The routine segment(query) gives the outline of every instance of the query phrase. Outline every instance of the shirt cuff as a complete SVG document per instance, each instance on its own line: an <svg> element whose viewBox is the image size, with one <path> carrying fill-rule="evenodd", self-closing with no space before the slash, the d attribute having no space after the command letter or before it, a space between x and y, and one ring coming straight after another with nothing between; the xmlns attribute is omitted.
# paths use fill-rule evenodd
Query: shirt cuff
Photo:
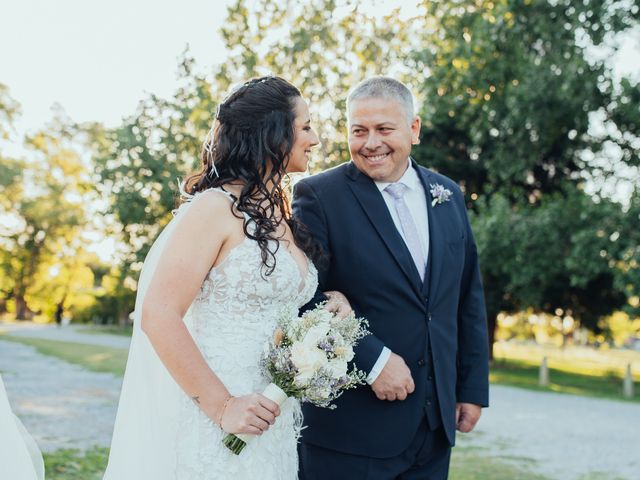
<svg viewBox="0 0 640 480"><path fill-rule="evenodd" d="M370 385L375 381L385 366L391 354L391 350L386 347L384 347L378 358L376 362L366 378L366 382Z"/></svg>

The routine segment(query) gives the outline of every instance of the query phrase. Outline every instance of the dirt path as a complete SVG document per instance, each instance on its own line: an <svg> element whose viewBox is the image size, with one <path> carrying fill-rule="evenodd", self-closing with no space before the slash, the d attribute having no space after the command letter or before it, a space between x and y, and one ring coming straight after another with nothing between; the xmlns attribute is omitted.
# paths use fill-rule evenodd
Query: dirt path
<svg viewBox="0 0 640 480"><path fill-rule="evenodd" d="M539 392L501 386L491 386L491 408L484 410L476 431L471 434L458 436L458 445L488 448L489 455L517 461L524 459L530 460L532 469L553 479L564 480L592 479L613 480L623 479L630 480L640 478L640 441L638 435L640 424L640 404L562 394Z"/></svg>
<svg viewBox="0 0 640 480"><path fill-rule="evenodd" d="M41 355L33 347L0 340L0 368L12 409L21 419L42 450L46 452L62 448L76 448L85 449L94 445L108 446L110 442L122 379L111 374L92 372L53 357Z"/></svg>

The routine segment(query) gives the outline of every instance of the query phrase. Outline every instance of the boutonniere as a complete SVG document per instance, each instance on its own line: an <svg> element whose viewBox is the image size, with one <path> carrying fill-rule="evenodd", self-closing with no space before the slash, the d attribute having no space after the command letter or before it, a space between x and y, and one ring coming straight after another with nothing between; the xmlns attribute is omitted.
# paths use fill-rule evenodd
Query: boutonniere
<svg viewBox="0 0 640 480"><path fill-rule="evenodd" d="M430 193L433 199L432 203L432 207L434 207L438 204L441 204L450 200L452 193L449 189L444 188L444 186L440 184L430 184L431 190L430 188Z"/></svg>

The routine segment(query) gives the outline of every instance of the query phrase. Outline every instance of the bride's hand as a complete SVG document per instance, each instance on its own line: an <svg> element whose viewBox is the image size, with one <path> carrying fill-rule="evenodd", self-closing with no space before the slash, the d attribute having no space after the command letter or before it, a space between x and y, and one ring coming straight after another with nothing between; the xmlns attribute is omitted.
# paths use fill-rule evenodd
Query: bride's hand
<svg viewBox="0 0 640 480"><path fill-rule="evenodd" d="M280 409L278 405L264 396L256 393L251 394L238 397L231 397L222 413L220 425L223 430L228 433L239 434L237 433L260 435L274 424L276 417L280 415Z"/></svg>
<svg viewBox="0 0 640 480"><path fill-rule="evenodd" d="M330 312L336 314L339 318L343 318L350 314L353 311L349 302L345 296L341 292L337 291L328 291L323 293L327 296L328 300L326 303L324 308Z"/></svg>

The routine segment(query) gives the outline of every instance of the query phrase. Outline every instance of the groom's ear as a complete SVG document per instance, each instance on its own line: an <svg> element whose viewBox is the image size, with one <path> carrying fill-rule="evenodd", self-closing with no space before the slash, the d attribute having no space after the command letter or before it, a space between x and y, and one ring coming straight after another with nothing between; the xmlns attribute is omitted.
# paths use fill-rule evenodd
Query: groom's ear
<svg viewBox="0 0 640 480"><path fill-rule="evenodd" d="M420 142L420 138L419 138L421 126L421 120L419 116L416 116L413 120L411 124L412 140L412 145L418 145Z"/></svg>

